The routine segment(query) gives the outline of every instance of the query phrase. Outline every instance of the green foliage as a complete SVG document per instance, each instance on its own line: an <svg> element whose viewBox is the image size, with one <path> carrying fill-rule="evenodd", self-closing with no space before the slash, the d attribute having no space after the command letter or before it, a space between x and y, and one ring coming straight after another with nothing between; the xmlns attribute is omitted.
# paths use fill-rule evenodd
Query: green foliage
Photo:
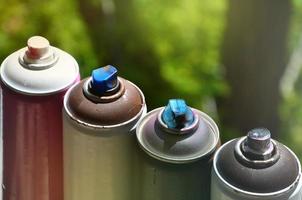
<svg viewBox="0 0 302 200"><path fill-rule="evenodd" d="M222 79L219 64L219 51L223 30L225 10L226 8L224 0L212 1L208 0L176 1L144 0L136 0L135 3L139 9L141 18L148 30L149 39L152 45L160 65L160 74L177 92L179 96L187 97L192 106L200 107L204 96L215 96L225 91L225 85Z"/></svg>
<svg viewBox="0 0 302 200"><path fill-rule="evenodd" d="M280 110L281 124L281 141L291 148L297 154L300 159L302 159L302 125L301 121L302 119L302 72L300 71L298 80L295 82L294 89L288 96L284 97ZM293 9L291 23L291 27L289 33L289 49L292 53L296 47L297 49L298 42L301 36L302 28L301 24L302 24L302 0L293 0Z"/></svg>
<svg viewBox="0 0 302 200"><path fill-rule="evenodd" d="M96 65L96 56L93 51L90 39L86 33L85 27L77 10L77 3L73 0L63 0L41 1L37 0L21 1L22 0L7 1L1 0L0 5L0 10L1 14L0 18L0 22L2 30L0 33L0 57L2 61L7 55L16 50L25 46L28 38L33 35L41 35L47 37L50 41L52 45L57 46L69 52L76 57L82 68L88 67Z"/></svg>
<svg viewBox="0 0 302 200"><path fill-rule="evenodd" d="M1 0L0 9L1 14L0 21L3 31L0 32L0 44L1 49L0 56L2 60L10 53L24 46L27 38L33 35L41 35L46 37L50 40L51 44L69 52L76 58L80 65L83 77L88 76L93 68L107 64L116 64L121 68L120 74L138 84L145 91L150 108L161 106L166 102L167 98L178 97L186 98L192 106L201 107L204 98L220 95L225 91L225 85L222 79L219 64L219 48L223 31L224 19L226 4L225 0L212 1L208 0L175 1L143 0L114 1L110 0L93 1L59 0L45 1L33 0L23 1L19 0L7 1ZM90 5L90 10L85 10L81 8ZM89 18L85 18L85 13Z"/></svg>
<svg viewBox="0 0 302 200"><path fill-rule="evenodd" d="M293 150L297 154L300 159L302 158L302 146L301 148L302 140L302 125L301 121L302 117L302 94L301 89L299 92L295 92L295 93L287 97L284 101L281 108L282 128L281 140ZM302 80L300 80L300 86L302 86Z"/></svg>
<svg viewBox="0 0 302 200"><path fill-rule="evenodd" d="M293 9L291 21L291 27L289 33L289 47L290 51L292 51L294 47L295 48L301 34L302 30L302 25L301 27L302 21L302 1L300 0L293 0Z"/></svg>

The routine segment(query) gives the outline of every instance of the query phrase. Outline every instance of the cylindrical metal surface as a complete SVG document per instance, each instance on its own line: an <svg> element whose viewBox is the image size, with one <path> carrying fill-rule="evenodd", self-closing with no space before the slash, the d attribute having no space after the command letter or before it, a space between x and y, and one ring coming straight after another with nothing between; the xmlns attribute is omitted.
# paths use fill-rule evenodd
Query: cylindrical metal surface
<svg viewBox="0 0 302 200"><path fill-rule="evenodd" d="M62 115L63 97L67 89L73 84L79 80L79 68L74 58L65 52L49 45L48 41L44 38L36 36L29 39L28 44L28 48L24 48L15 52L7 57L1 65L1 81L3 104L2 102L3 120L3 200L63 200L63 195L62 128Z"/></svg>
<svg viewBox="0 0 302 200"><path fill-rule="evenodd" d="M190 108L184 109L181 101L177 100L171 103L171 99L169 105L165 108L158 108L148 113L140 122L137 128L137 137L140 148L136 155L135 182L135 200L164 200L168 199L179 200L210 200L210 177L212 162L212 156L219 144L219 131L214 121L206 114L196 109ZM169 114L169 110L173 110L169 117L164 116ZM192 117L191 111L194 117L192 121Z"/></svg>
<svg viewBox="0 0 302 200"><path fill-rule="evenodd" d="M293 152L285 146L278 142L270 139L270 135L267 129L254 129L248 133L247 137L232 140L225 144L216 152L213 163L211 193L211 199L214 200L275 200L300 200L302 197L301 167L299 161Z"/></svg>
<svg viewBox="0 0 302 200"><path fill-rule="evenodd" d="M97 200L101 199L112 200L133 200L133 186L131 183L135 172L133 166L135 147L136 140L134 131L138 121L146 112L146 107L144 97L140 89L130 82L122 78L118 78L119 89L115 90L116 84L104 86L112 80L101 81L96 77L92 77L84 80L69 90L65 97L64 104L63 118L64 134L64 200ZM102 92L107 91L108 95L97 96L104 93L100 93L100 88ZM95 86L90 83L97 84L97 88L90 88ZM104 73L107 71L102 69L102 71L96 73ZM96 95L89 93L96 90ZM104 79L101 75L99 78Z"/></svg>

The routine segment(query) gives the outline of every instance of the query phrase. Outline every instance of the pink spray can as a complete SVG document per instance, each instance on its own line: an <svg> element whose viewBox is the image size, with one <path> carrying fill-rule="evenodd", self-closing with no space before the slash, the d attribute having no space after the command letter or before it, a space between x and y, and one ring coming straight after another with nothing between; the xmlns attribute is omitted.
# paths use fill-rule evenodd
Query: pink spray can
<svg viewBox="0 0 302 200"><path fill-rule="evenodd" d="M65 52L50 45L47 39L39 36L35 36L28 39L27 46L13 53L6 58L1 65L2 109L3 158L3 182L2 184L3 200L63 200L63 170L62 147L62 112L63 97L68 88L78 81L80 77L78 64L72 56Z"/></svg>

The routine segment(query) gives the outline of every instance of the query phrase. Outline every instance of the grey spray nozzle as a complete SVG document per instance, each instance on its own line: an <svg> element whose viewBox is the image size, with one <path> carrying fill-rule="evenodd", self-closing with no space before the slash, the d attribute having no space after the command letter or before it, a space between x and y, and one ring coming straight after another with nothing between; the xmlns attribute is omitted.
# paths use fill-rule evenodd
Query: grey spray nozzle
<svg viewBox="0 0 302 200"><path fill-rule="evenodd" d="M260 160L264 160L268 159L272 157L274 152L274 145L271 139L271 134L269 130L265 128L256 128L248 132L246 139L243 143L242 146L242 150L245 156L249 158L250 159Z"/></svg>

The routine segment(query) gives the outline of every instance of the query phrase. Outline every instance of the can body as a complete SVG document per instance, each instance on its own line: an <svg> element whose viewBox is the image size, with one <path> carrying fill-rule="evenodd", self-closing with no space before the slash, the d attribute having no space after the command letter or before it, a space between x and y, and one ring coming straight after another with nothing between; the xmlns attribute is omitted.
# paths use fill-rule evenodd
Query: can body
<svg viewBox="0 0 302 200"><path fill-rule="evenodd" d="M133 199L133 191L131 191L131 181L133 178L135 172L133 169L133 153L135 150L135 134L130 132L127 127L116 130L94 130L79 126L73 123L69 118L64 115L64 171L65 183L64 187L65 191L65 200L80 200L84 199L89 200L105 199L112 200L128 200Z"/></svg>
<svg viewBox="0 0 302 200"><path fill-rule="evenodd" d="M237 148L247 140L244 138L232 140L223 145L217 152L215 155L213 163L211 186L211 199L214 200L277 200L300 200L302 197L302 185L300 167L299 161L293 152L288 148L280 143L273 141L276 150L272 157L264 160L259 159L251 164L253 160L249 158L249 162L242 162L242 156L245 160L248 154L239 154L236 152L240 151L244 152L244 150Z"/></svg>
<svg viewBox="0 0 302 200"><path fill-rule="evenodd" d="M63 177L62 160L62 119L61 115L62 103L64 92L45 97L30 97L15 93L4 86L3 89L3 117L4 165L3 180L4 190L3 196L5 200L19 199L26 200L45 200L56 199L61 200L63 196L62 177Z"/></svg>
<svg viewBox="0 0 302 200"><path fill-rule="evenodd" d="M133 200L133 186L131 183L135 172L133 167L135 147L136 140L134 131L137 123L146 112L146 108L143 95L139 89L133 84L123 79L119 82L125 88L121 97L106 103L97 103L83 96L83 85L91 80L84 80L69 90L64 99L63 124L64 148L64 200L97 200L101 199L112 200ZM131 117L127 116L132 111L134 99L138 100L138 107ZM80 105L90 105L85 108ZM118 124L115 120L121 120ZM91 120L91 116L96 117ZM109 125L109 117L111 121ZM124 109L129 111L122 111Z"/></svg>
<svg viewBox="0 0 302 200"><path fill-rule="evenodd" d="M1 66L1 87L3 139L3 182L2 187L4 200L63 200L63 158L62 115L63 97L68 88L80 80L78 65L73 57L67 53L57 48L50 46L48 41L44 38L40 36L34 36L28 40L28 46L10 54L3 62Z"/></svg>
<svg viewBox="0 0 302 200"><path fill-rule="evenodd" d="M136 173L135 186L136 200L164 200L168 199L179 200L210 200L210 187L211 175L212 157L216 149L219 145L219 132L217 126L210 117L198 110L192 109L199 121L195 124L198 126L191 132L178 135L174 135L161 128L157 120L161 114L163 108L159 108L148 113L144 119L140 121L137 130L137 136L139 145L136 155Z"/></svg>
<svg viewBox="0 0 302 200"><path fill-rule="evenodd" d="M300 180L297 186L287 191L284 191L284 194L280 195L267 196L263 196L249 195L241 193L236 192L229 187L225 185L214 171L212 171L211 190L211 199L214 200L266 200L301 200L302 198L302 181Z"/></svg>
<svg viewBox="0 0 302 200"><path fill-rule="evenodd" d="M177 200L210 200L210 185L211 177L210 173L212 162L210 159L201 160L196 162L185 164L173 164L160 161L150 157L139 149L138 156L137 164L135 172L136 181L135 188L135 200L155 200L153 199L162 200L170 199Z"/></svg>

